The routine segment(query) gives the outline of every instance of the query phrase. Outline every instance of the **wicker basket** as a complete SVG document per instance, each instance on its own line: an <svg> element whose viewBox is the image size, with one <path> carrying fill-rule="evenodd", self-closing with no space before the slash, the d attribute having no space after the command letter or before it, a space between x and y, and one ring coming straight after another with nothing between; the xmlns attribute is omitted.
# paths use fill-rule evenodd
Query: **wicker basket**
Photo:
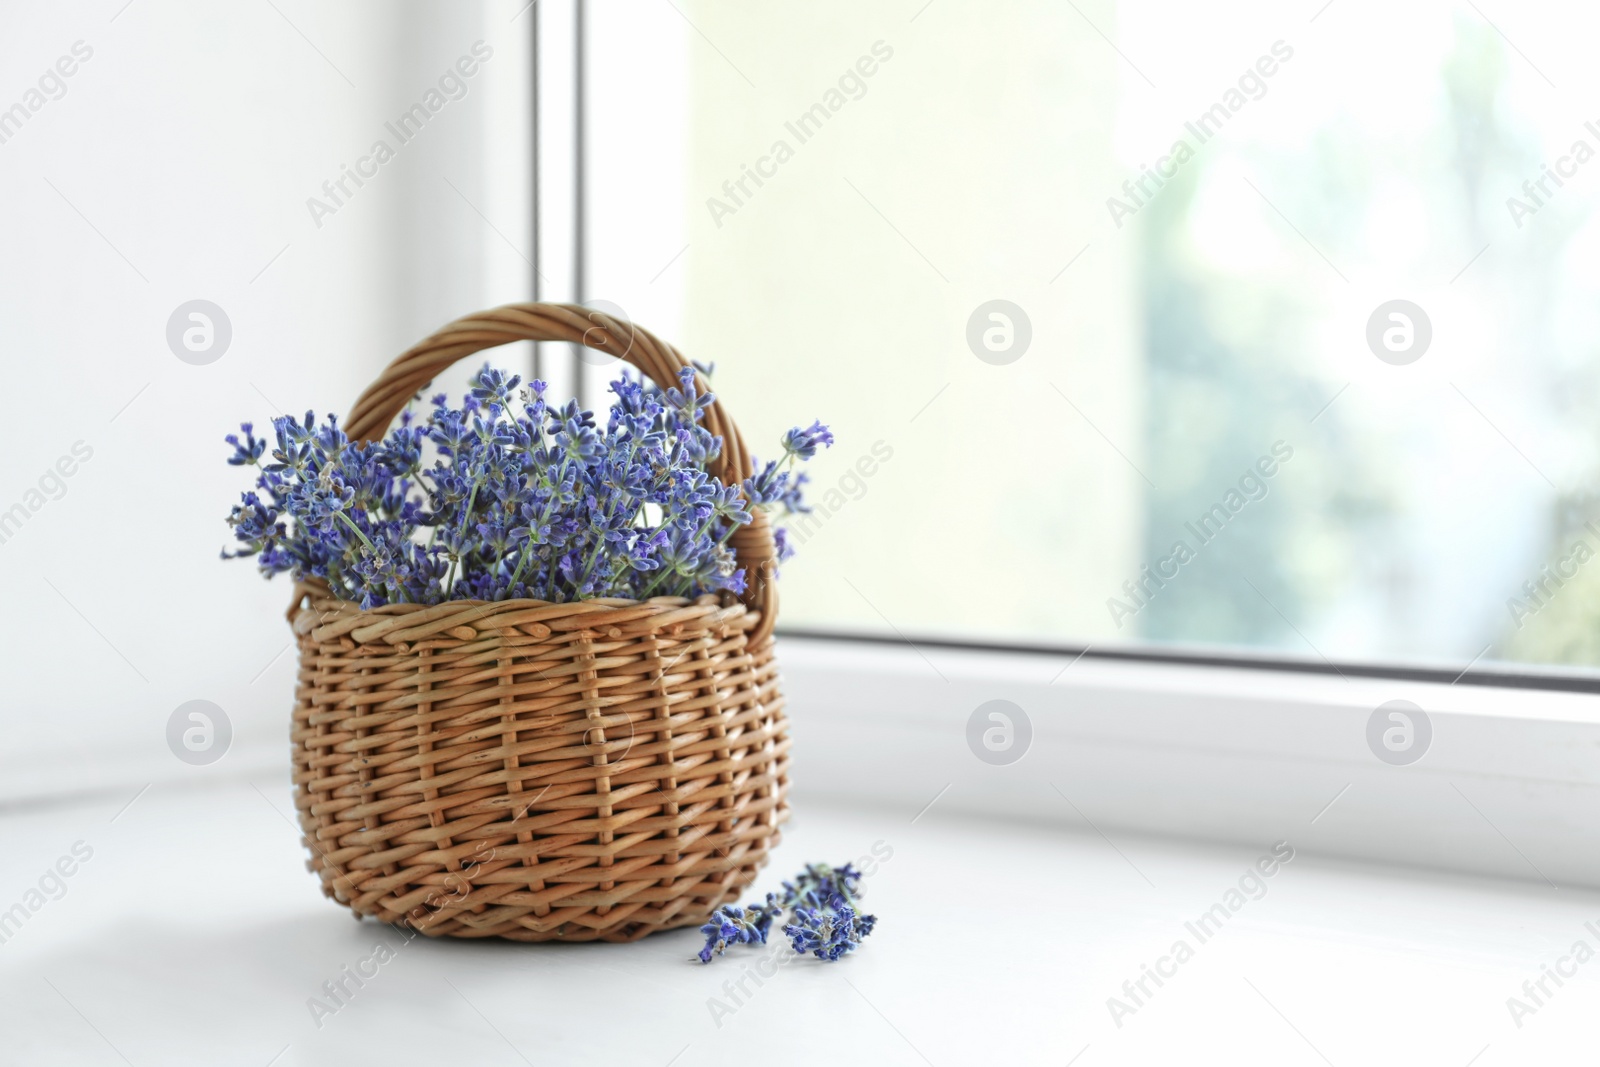
<svg viewBox="0 0 1600 1067"><path fill-rule="evenodd" d="M385 606L365 613L313 581L299 584L289 614L301 656L292 737L299 819L324 892L360 915L409 924L428 935L544 940L634 940L654 931L700 923L752 882L787 815L788 736L771 636L775 612L772 530L760 513L731 542L749 581L742 602L731 597L603 599L561 604L530 600ZM658 383L675 385L684 357L643 330L571 305L521 304L459 319L397 358L357 402L346 426L352 439L379 439L412 396L452 363L488 347L525 339L581 343L626 360ZM729 485L751 475L751 460L734 424L715 402L704 422L725 444L712 473Z"/></svg>

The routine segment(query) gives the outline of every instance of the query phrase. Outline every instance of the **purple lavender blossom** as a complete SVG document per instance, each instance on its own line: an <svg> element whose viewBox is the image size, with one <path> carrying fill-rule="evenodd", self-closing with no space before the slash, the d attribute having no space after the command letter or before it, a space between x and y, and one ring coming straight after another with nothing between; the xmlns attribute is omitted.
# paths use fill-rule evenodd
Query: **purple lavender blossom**
<svg viewBox="0 0 1600 1067"><path fill-rule="evenodd" d="M830 430L819 421L815 421L810 427L803 429L798 428L792 429L782 437L781 444L786 455L804 460L812 459L819 448L831 447L834 442L834 438Z"/></svg>
<svg viewBox="0 0 1600 1067"><path fill-rule="evenodd" d="M706 944L697 955L702 963L708 963L732 944L765 944L772 922L782 909L777 906L774 894L769 894L766 903L739 908L726 905L713 914L710 920L699 929L706 937Z"/></svg>
<svg viewBox="0 0 1600 1067"><path fill-rule="evenodd" d="M487 365L475 375L460 408L450 408L444 394L433 397L426 418L408 411L386 438L369 444L351 442L333 416L273 419L274 444L267 464L268 441L256 438L249 422L227 438L233 465L259 468L255 492L244 493L228 520L241 547L223 557L255 556L263 574L322 578L338 596L369 609L389 603L435 604L445 600L528 598L558 602L595 597L697 596L709 592L742 593L748 580L727 542L757 509L802 511L804 475L793 473L793 463L832 443L832 435L819 422L784 437L785 464L770 463L739 486L725 487L705 470L721 453L722 441L701 424L713 397L689 369L667 390L625 376L610 385L615 397L603 427L574 401L558 407L547 402L545 382L528 383ZM793 554L781 541L780 559Z"/></svg>
<svg viewBox="0 0 1600 1067"><path fill-rule="evenodd" d="M856 949L876 926L877 917L861 913L859 903L861 873L848 863L836 869L824 864L808 864L792 882L784 882L782 894L769 893L763 903L742 908L723 906L701 929L707 941L696 957L706 964L732 944L766 943L769 928L775 920L787 914L789 921L782 928L796 954L812 955L826 962L835 962Z"/></svg>

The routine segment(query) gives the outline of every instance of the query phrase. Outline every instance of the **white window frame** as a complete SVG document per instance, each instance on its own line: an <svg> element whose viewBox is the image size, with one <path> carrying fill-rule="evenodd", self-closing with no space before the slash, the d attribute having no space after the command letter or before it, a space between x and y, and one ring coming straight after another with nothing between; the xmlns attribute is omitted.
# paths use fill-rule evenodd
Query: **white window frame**
<svg viewBox="0 0 1600 1067"><path fill-rule="evenodd" d="M1444 672L1342 666L1324 671L1291 661L1228 665L1162 661L1154 654L1022 650L788 634L779 645L794 732L796 796L844 798L898 809L919 820L933 811L1072 825L1108 838L1137 834L1256 845L1287 839L1308 853L1372 862L1454 870L1565 887L1600 885L1600 858L1590 826L1600 806L1600 700L1594 679L1573 673L1465 674L1452 684ZM1426 711L1433 731L1429 750L1414 764L1396 767L1379 760L1366 744L1367 721L1379 704L1407 699ZM1023 758L1005 767L985 764L967 746L968 719L982 703L1011 700L1029 716L1033 738Z"/></svg>

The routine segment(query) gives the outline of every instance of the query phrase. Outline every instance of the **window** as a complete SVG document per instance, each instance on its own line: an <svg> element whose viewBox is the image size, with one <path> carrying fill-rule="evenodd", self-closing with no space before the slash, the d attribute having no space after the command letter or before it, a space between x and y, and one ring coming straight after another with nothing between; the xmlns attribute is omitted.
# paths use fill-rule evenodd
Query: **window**
<svg viewBox="0 0 1600 1067"><path fill-rule="evenodd" d="M201 696L228 708L239 739L275 756L293 654L280 621L286 587L201 561L226 542L222 505L241 486L219 440L234 421L303 405L339 413L392 355L466 310L530 298L605 300L703 361L758 452L796 422L829 421L839 442L813 465L815 512L794 527L800 555L784 568L783 623L790 631L1251 656L1518 674L1536 664L1596 666L1600 537L1594 408L1592 163L1600 131L1567 105L1588 75L1584 13L1455 9L1385 11L1389 32L1373 36L1358 0L1293 14L1266 4L1181 5L1147 0L977 7L935 0L923 6L586 4L580 109L573 4L539 6L539 240L534 235L530 8L513 2L407 14L273 5L228 11L13 12L0 56L19 77L0 97L0 187L12 208L0 305L7 327L7 459L0 487L0 571L16 607L0 618L10 716L4 768L11 792L96 779L89 753L170 761L156 730L178 704ZM230 333L225 358L198 367L171 348L169 322L196 299L221 307ZM547 350L540 366L559 392L574 387L573 360ZM595 401L611 368L582 363L583 389Z"/></svg>
<svg viewBox="0 0 1600 1067"><path fill-rule="evenodd" d="M1207 646L1329 660L1425 664L1600 664L1595 377L1593 159L1600 134L1558 89L1591 77L1578 45L1591 14L1463 7L1383 9L1380 34L1360 3L1300 11L1262 3L1187 5L1168 0L972 6L935 1L923 7L710 5L597 12L592 48L595 295L607 296L717 368L748 437L766 445L787 425L819 416L835 426L840 443L814 466L816 514L796 532L801 554L784 573L785 624L813 629L1121 647Z"/></svg>

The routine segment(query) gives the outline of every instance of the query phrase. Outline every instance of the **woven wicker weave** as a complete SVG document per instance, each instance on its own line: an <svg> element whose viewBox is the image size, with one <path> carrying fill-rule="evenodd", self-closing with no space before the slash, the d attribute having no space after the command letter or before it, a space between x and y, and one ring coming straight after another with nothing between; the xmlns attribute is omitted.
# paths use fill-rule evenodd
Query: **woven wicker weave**
<svg viewBox="0 0 1600 1067"><path fill-rule="evenodd" d="M770 576L774 552L771 529L760 515L731 542L749 581L745 597L610 599L561 604L530 600L385 606L365 613L313 581L298 585L289 615L301 655L292 737L300 823L324 892L361 915L410 924L429 935L545 940L634 940L654 931L699 923L752 882L787 815L788 734L770 636L777 604ZM484 348L523 339L578 342L627 360L658 383L674 384L685 361L677 351L641 329L573 305L523 304L461 318L399 357L359 399L346 425L353 439L378 439L408 400L447 366ZM725 446L712 472L729 485L750 475L751 461L735 426L715 402L704 420Z"/></svg>

